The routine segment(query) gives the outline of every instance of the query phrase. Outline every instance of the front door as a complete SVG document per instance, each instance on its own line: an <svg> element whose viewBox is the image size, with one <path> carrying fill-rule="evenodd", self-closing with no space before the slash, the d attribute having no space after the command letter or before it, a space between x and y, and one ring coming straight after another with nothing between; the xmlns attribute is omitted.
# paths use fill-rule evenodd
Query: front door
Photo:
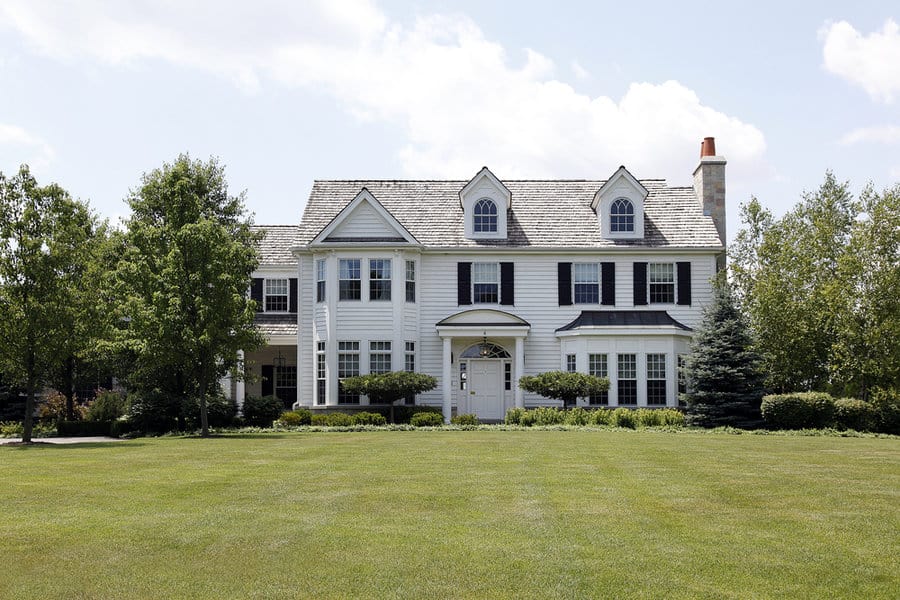
<svg viewBox="0 0 900 600"><path fill-rule="evenodd" d="M468 383L469 403L470 410L481 419L488 420L500 420L504 419L502 381L501 375L502 369L500 360L469 360L469 379Z"/></svg>

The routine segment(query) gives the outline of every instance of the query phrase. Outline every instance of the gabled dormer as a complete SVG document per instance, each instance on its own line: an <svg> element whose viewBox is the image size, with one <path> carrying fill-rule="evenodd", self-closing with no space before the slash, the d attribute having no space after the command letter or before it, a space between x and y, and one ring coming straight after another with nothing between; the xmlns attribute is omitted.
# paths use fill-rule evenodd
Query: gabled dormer
<svg viewBox="0 0 900 600"><path fill-rule="evenodd" d="M312 241L311 245L323 245L359 242L369 244L413 244L418 245L418 241L409 232L375 197L365 186Z"/></svg>
<svg viewBox="0 0 900 600"><path fill-rule="evenodd" d="M511 192L487 167L483 167L459 192L460 203L464 216L464 234L467 239L501 240L507 238L507 214L511 207Z"/></svg>
<svg viewBox="0 0 900 600"><path fill-rule="evenodd" d="M603 238L629 240L644 238L644 201L650 192L622 165L601 187L594 196L591 206L598 218Z"/></svg>

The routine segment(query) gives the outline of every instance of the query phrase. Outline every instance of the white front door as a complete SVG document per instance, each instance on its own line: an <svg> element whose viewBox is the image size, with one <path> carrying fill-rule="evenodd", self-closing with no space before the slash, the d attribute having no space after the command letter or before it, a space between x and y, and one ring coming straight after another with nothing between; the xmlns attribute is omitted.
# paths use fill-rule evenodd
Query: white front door
<svg viewBox="0 0 900 600"><path fill-rule="evenodd" d="M494 420L500 420L504 419L502 370L501 360L470 360L468 365L469 375L468 387L469 401L469 409L481 419Z"/></svg>

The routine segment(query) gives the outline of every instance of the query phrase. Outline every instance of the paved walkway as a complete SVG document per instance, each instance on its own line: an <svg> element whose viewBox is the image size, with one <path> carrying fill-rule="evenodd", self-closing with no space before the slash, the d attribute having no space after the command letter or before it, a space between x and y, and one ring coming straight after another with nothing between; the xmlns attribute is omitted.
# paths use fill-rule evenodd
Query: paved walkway
<svg viewBox="0 0 900 600"><path fill-rule="evenodd" d="M94 443L103 442L121 442L126 440L118 438L98 436L90 437L60 437L38 438L33 438L32 441L38 443L63 444ZM10 443L21 442L21 438L0 438L0 445Z"/></svg>

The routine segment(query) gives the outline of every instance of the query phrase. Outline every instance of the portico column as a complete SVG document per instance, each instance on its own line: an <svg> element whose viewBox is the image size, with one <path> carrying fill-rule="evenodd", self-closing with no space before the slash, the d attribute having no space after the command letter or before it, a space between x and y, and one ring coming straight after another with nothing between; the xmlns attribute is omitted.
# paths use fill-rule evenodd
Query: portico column
<svg viewBox="0 0 900 600"><path fill-rule="evenodd" d="M524 337L515 337L515 380L514 384L515 396L515 408L524 408L524 398L523 391L519 385L519 378L524 375Z"/></svg>
<svg viewBox="0 0 900 600"><path fill-rule="evenodd" d="M443 382L443 416L445 423L450 423L452 409L451 405L452 385L451 354L451 338L443 338L443 368L442 372Z"/></svg>
<svg viewBox="0 0 900 600"><path fill-rule="evenodd" d="M239 412L242 412L245 396L245 382L244 371L245 367L244 362L244 350L238 350L237 355L238 363L238 367L240 370L241 375L235 383L235 402Z"/></svg>

